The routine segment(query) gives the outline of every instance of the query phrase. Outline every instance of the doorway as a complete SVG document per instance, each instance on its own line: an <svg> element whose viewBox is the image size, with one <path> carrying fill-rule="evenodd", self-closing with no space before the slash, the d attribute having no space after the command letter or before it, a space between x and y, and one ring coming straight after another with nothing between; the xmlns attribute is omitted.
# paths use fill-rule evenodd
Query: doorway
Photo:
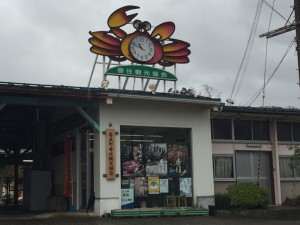
<svg viewBox="0 0 300 225"><path fill-rule="evenodd" d="M1 189L0 198L0 206L5 207L22 206L23 204L23 189L24 171L27 167L23 165L5 165L5 166L1 168L0 181L0 191Z"/></svg>
<svg viewBox="0 0 300 225"><path fill-rule="evenodd" d="M87 206L88 201L91 194L94 190L94 157L93 153L94 143L94 137L93 132L89 129L82 129L80 133L80 187L80 209L85 210Z"/></svg>
<svg viewBox="0 0 300 225"><path fill-rule="evenodd" d="M271 156L269 152L265 152L259 151L260 152L240 151L236 151L235 155L236 159L235 158L236 164L236 170L237 182L252 182L256 183L259 182L259 186L267 190L270 194L270 198L271 200L272 193L271 189L270 162Z"/></svg>

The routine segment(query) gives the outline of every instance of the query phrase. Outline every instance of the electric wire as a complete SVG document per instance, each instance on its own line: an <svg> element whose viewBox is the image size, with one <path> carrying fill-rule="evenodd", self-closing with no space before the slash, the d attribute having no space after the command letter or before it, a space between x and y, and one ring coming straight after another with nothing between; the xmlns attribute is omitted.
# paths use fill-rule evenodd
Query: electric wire
<svg viewBox="0 0 300 225"><path fill-rule="evenodd" d="M276 13L282 18L286 21L286 24L291 22L289 22L289 19L287 19L277 11L274 7L275 6L270 5L266 0L263 0L263 3L265 3L265 5L272 9L272 13L275 12Z"/></svg>
<svg viewBox="0 0 300 225"><path fill-rule="evenodd" d="M259 96L263 90L267 85L269 82L274 76L281 64L290 50L293 45L294 45L296 40L294 36L290 43L284 54L276 68L275 68L273 72L268 78L265 83L264 87L260 88L258 92L251 97L244 106L251 106L256 100Z"/></svg>
<svg viewBox="0 0 300 225"><path fill-rule="evenodd" d="M237 87L237 91L235 92L235 96L237 95L243 80L248 64L252 49L254 43L254 39L256 32L259 19L262 7L263 1L264 0L258 0L258 3L256 9L254 18L249 36L244 54L242 58L242 60L238 69L234 83L230 96L227 100L228 104L231 100L232 102L234 92ZM240 78L241 76L241 80Z"/></svg>
<svg viewBox="0 0 300 225"><path fill-rule="evenodd" d="M262 115L264 114L265 98L266 77L267 68L268 50L268 44L269 39L268 38L266 39L265 54L264 66L263 81L263 89L262 100L262 104L261 111ZM261 156L261 151L259 151L258 163L257 170L257 186L261 185L260 184L260 174ZM269 33L270 29L273 13L274 11L275 0L273 0L273 3L271 7L272 10L270 16L268 27L268 31ZM263 118L262 116L260 123L260 145L261 147L262 131Z"/></svg>

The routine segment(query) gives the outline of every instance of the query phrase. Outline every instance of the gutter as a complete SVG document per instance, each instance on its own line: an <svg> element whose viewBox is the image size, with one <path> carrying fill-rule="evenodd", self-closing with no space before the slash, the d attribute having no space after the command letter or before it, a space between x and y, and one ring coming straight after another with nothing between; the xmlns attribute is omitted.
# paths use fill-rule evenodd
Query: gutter
<svg viewBox="0 0 300 225"><path fill-rule="evenodd" d="M144 96L136 95L123 94L115 93L107 93L107 97L116 98L120 98L137 99L146 100L144 99L151 100L164 101L171 102L175 102L186 103L197 104L208 105L217 106L221 105L220 100L206 100L200 99L194 98L196 99L189 98L191 99L183 98L174 98L158 96L155 96L155 93L153 96L149 96L143 95Z"/></svg>

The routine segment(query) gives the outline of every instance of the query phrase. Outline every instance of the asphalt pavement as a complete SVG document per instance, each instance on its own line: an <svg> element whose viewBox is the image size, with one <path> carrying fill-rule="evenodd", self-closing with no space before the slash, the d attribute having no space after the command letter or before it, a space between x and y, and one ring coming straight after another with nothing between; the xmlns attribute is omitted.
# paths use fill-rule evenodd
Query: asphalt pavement
<svg viewBox="0 0 300 225"><path fill-rule="evenodd" d="M238 216L224 215L218 216L193 216L171 217L155 217L133 218L101 218L93 212L88 214L84 213L43 213L39 214L26 214L12 215L0 214L0 225L70 225L176 225L245 225L252 225L256 224L260 225L293 225L300 224L300 220L286 220L264 219L247 218Z"/></svg>

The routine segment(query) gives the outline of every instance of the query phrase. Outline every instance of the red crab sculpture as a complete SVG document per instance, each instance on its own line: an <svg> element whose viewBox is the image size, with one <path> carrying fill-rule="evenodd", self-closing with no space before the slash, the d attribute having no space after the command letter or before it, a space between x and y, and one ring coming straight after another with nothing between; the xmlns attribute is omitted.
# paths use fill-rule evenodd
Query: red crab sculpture
<svg viewBox="0 0 300 225"><path fill-rule="evenodd" d="M190 54L190 50L188 48L190 44L183 41L171 38L169 37L175 32L175 24L172 22L166 22L161 24L154 28L151 34L147 33L151 28L151 24L146 21L142 22L139 20L134 20L133 25L136 30L132 33L128 34L119 27L121 27L127 24L137 16L137 13L130 15L125 14L128 10L141 8L137 6L125 6L113 12L108 19L108 25L111 29L108 31L104 31L88 32L93 36L89 39L89 43L92 44L90 51L96 54L106 56L115 61L123 61L128 60L142 64L155 64L157 63L163 66L171 66L177 63L188 63L189 61L188 55Z"/></svg>

